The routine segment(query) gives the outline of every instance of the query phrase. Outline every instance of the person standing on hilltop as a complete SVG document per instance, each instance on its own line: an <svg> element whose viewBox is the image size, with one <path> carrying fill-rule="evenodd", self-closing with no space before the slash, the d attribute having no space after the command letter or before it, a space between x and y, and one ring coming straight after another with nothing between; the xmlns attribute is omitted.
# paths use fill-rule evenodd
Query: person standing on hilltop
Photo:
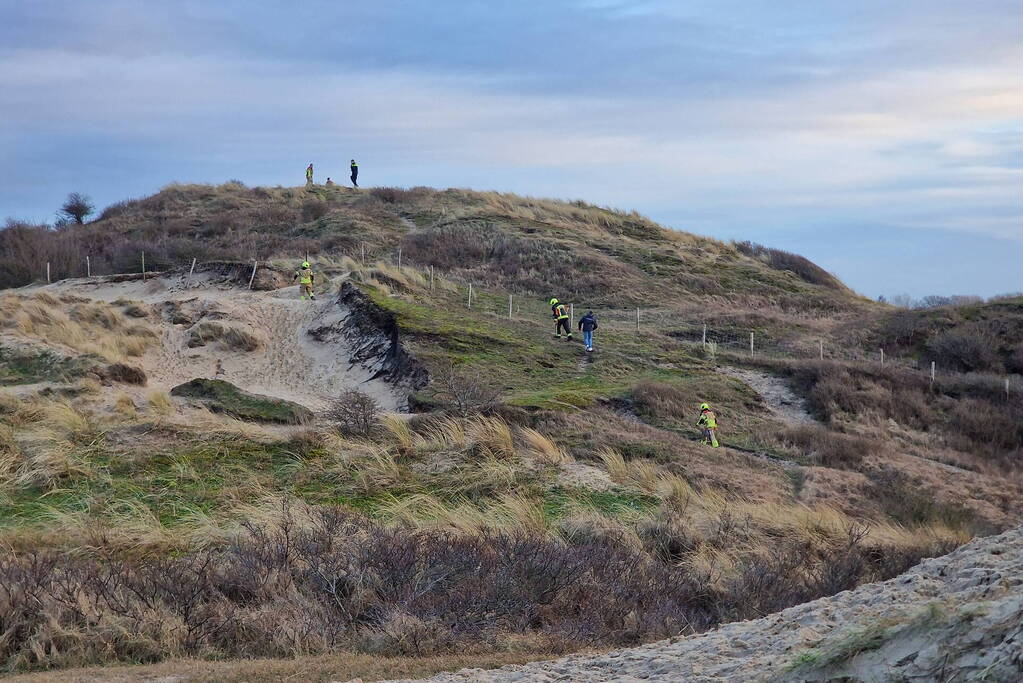
<svg viewBox="0 0 1023 683"><path fill-rule="evenodd" d="M717 427L716 417L710 407L707 403L702 403L700 407L701 413L697 425L701 429L702 435L702 443L710 445L715 448L720 447L716 437Z"/></svg>
<svg viewBox="0 0 1023 683"><path fill-rule="evenodd" d="M560 339L562 329L567 335L567 340L571 341L573 336L569 326L569 315L568 308L563 304L559 302L557 298L552 298L549 303L552 310L552 316L556 321L555 337Z"/></svg>
<svg viewBox="0 0 1023 683"><path fill-rule="evenodd" d="M293 278L293 282L298 280L300 288L300 299L305 300L307 296L311 300L316 300L313 289L314 283L314 275L308 261L304 261L301 265L300 269L296 271Z"/></svg>
<svg viewBox="0 0 1023 683"><path fill-rule="evenodd" d="M352 159L350 163L351 173L351 181L354 188L358 188L357 177L358 179L358 165L356 160Z"/></svg>
<svg viewBox="0 0 1023 683"><path fill-rule="evenodd" d="M313 185L313 178L314 170L313 165L311 162L306 169L306 185Z"/></svg>
<svg viewBox="0 0 1023 683"><path fill-rule="evenodd" d="M330 177L328 177L325 183L325 187L333 187L336 185L335 184Z"/></svg>
<svg viewBox="0 0 1023 683"><path fill-rule="evenodd" d="M588 311L585 315L580 318L578 322L578 328L582 331L585 350L588 352L593 352L593 331L597 329L598 324L595 316L592 311Z"/></svg>

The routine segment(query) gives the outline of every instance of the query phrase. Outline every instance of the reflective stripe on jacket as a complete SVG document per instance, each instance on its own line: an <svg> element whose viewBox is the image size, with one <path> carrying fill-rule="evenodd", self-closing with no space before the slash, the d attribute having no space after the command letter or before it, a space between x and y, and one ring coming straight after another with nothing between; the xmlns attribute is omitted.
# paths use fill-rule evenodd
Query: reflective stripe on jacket
<svg viewBox="0 0 1023 683"><path fill-rule="evenodd" d="M715 414L709 410L702 413L697 425L708 429L716 429L717 427Z"/></svg>
<svg viewBox="0 0 1023 683"><path fill-rule="evenodd" d="M569 315L567 307L563 304L557 304L554 308L554 316L558 319L568 319Z"/></svg>
<svg viewBox="0 0 1023 683"><path fill-rule="evenodd" d="M312 284L313 280L313 272L309 269L303 269L297 272L299 279L300 284Z"/></svg>

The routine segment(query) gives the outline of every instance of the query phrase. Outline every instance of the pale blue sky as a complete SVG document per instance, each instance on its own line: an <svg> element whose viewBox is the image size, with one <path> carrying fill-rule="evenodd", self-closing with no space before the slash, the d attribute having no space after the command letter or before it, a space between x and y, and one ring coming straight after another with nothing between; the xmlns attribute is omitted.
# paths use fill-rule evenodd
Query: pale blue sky
<svg viewBox="0 0 1023 683"><path fill-rule="evenodd" d="M724 239L748 239L806 254L865 294L995 293L1023 290L1023 0L696 1L620 0L445 2L434 0L287 3L123 0L0 0L0 216L47 221L68 191L86 192L100 205L152 193L171 181L300 184L306 163L315 162L319 177L345 178L348 158L359 158L364 185L468 187L574 199L640 211L667 225Z"/></svg>

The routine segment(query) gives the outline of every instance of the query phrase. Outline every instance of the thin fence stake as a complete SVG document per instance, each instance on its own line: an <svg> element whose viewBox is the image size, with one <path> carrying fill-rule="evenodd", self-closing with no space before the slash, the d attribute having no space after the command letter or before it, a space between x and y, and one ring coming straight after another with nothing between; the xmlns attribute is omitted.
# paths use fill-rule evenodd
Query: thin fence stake
<svg viewBox="0 0 1023 683"><path fill-rule="evenodd" d="M46 267L47 279L47 283L51 283L51 273L50 262L47 262Z"/></svg>
<svg viewBox="0 0 1023 683"><path fill-rule="evenodd" d="M824 361L824 353L823 340L819 340L819 356L820 360Z"/></svg>
<svg viewBox="0 0 1023 683"><path fill-rule="evenodd" d="M197 259L193 258L189 274L189 279L193 275L195 268Z"/></svg>
<svg viewBox="0 0 1023 683"><path fill-rule="evenodd" d="M705 322L703 325L702 344L704 349L706 349L707 343L707 326Z"/></svg>
<svg viewBox="0 0 1023 683"><path fill-rule="evenodd" d="M87 272L87 277L91 278L91 265L90 258L87 254L86 258Z"/></svg>
<svg viewBox="0 0 1023 683"><path fill-rule="evenodd" d="M882 347L880 350L880 361L881 367L884 367L885 358L884 357L884 350Z"/></svg>
<svg viewBox="0 0 1023 683"><path fill-rule="evenodd" d="M431 293L434 289L434 267L432 264L430 267L430 287Z"/></svg>
<svg viewBox="0 0 1023 683"><path fill-rule="evenodd" d="M571 335L571 330L574 329L574 303L570 303L570 319L569 332Z"/></svg>
<svg viewBox="0 0 1023 683"><path fill-rule="evenodd" d="M640 310L638 307L636 310L636 331L639 332L640 328Z"/></svg>
<svg viewBox="0 0 1023 683"><path fill-rule="evenodd" d="M754 332L750 331L750 348L751 360L754 356Z"/></svg>
<svg viewBox="0 0 1023 683"><path fill-rule="evenodd" d="M399 273L401 270L402 254L402 250L400 247L398 250L397 262L397 266Z"/></svg>
<svg viewBox="0 0 1023 683"><path fill-rule="evenodd" d="M141 260L142 268L143 280L145 280L146 271L145 260L145 255L144 251L142 252L141 253Z"/></svg>
<svg viewBox="0 0 1023 683"><path fill-rule="evenodd" d="M361 251L361 264L365 267L366 263L365 250L365 243L361 243L360 245Z"/></svg>
<svg viewBox="0 0 1023 683"><path fill-rule="evenodd" d="M1005 391L1006 395L1006 399L1009 400L1010 398L1010 381L1008 377L1006 377L1004 381Z"/></svg>
<svg viewBox="0 0 1023 683"><path fill-rule="evenodd" d="M936 368L935 361L931 361L930 381L932 386L935 380L935 372Z"/></svg>
<svg viewBox="0 0 1023 683"><path fill-rule="evenodd" d="M508 300L508 316L510 320L513 316L513 295L509 293Z"/></svg>
<svg viewBox="0 0 1023 683"><path fill-rule="evenodd" d="M469 283L468 290L468 308L471 309L472 303L472 296L473 288L472 283Z"/></svg>
<svg viewBox="0 0 1023 683"><path fill-rule="evenodd" d="M254 264L248 287L251 290L253 286L254 279L257 271L258 261L254 261Z"/></svg>

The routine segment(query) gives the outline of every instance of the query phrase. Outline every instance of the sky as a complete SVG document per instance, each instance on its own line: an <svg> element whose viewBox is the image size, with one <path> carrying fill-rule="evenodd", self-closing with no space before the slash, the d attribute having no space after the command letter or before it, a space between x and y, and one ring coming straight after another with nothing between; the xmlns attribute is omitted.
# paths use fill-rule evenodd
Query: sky
<svg viewBox="0 0 1023 683"><path fill-rule="evenodd" d="M170 182L220 182L236 179L250 185L301 185L306 164L314 162L318 178L346 179L349 158L359 159L362 185L462 187L586 201L643 213L669 227L725 239L750 240L808 256L865 295L996 294L1023 290L1023 0L690 0L346 1L258 2L251 0L0 0L0 217L49 222L68 191L83 192L101 206L154 193Z"/></svg>

